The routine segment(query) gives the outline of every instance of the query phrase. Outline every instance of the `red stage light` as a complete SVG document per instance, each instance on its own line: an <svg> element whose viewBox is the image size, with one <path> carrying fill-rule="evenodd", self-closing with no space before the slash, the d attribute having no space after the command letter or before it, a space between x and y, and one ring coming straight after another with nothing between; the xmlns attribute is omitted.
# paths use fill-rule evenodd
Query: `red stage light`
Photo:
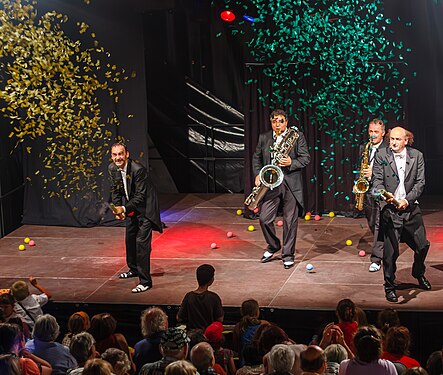
<svg viewBox="0 0 443 375"><path fill-rule="evenodd" d="M226 10L222 12L221 11L220 16L223 21L230 22L234 21L236 17L234 13L233 12L229 10Z"/></svg>

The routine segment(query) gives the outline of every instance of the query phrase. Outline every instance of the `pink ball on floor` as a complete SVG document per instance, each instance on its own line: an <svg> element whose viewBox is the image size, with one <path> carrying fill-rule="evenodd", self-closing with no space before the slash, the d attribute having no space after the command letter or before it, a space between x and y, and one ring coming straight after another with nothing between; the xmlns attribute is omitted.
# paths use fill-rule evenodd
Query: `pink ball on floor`
<svg viewBox="0 0 443 375"><path fill-rule="evenodd" d="M258 207L253 210L254 213L258 213L259 212L259 208Z"/></svg>
<svg viewBox="0 0 443 375"><path fill-rule="evenodd" d="M282 225L283 227L283 222L284 221L280 220L277 222L277 226L281 227Z"/></svg>
<svg viewBox="0 0 443 375"><path fill-rule="evenodd" d="M367 253L363 250L360 250L358 254L360 257L364 257L366 254Z"/></svg>
<svg viewBox="0 0 443 375"><path fill-rule="evenodd" d="M307 211L309 212L306 212L305 216L306 215L312 216L311 212Z"/></svg>
<svg viewBox="0 0 443 375"><path fill-rule="evenodd" d="M227 237L229 238L233 237L233 232L229 231L228 233L227 231Z"/></svg>
<svg viewBox="0 0 443 375"><path fill-rule="evenodd" d="M36 245L34 240L30 240L29 243L30 246L35 246Z"/></svg>
<svg viewBox="0 0 443 375"><path fill-rule="evenodd" d="M217 248L217 244L216 243L212 243L211 245L211 249L216 249Z"/></svg>
<svg viewBox="0 0 443 375"><path fill-rule="evenodd" d="M314 219L317 221L321 220L321 219L320 215L315 215Z"/></svg>

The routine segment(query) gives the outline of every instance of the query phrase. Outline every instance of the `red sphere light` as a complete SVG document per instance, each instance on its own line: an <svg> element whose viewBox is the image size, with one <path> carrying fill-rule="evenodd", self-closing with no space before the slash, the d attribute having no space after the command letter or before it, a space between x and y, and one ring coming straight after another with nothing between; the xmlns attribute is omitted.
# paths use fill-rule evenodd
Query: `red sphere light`
<svg viewBox="0 0 443 375"><path fill-rule="evenodd" d="M229 10L226 10L220 13L220 15L221 19L226 22L230 22L234 21L236 17L234 13L233 12Z"/></svg>

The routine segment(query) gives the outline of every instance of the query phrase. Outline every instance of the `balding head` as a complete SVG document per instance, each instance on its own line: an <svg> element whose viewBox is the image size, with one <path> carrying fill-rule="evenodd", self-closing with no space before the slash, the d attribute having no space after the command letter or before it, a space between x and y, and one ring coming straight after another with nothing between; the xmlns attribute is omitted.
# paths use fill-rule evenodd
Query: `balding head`
<svg viewBox="0 0 443 375"><path fill-rule="evenodd" d="M408 143L408 138L406 129L405 129L401 127L394 127L390 132L389 139L390 137L390 147L394 153L401 153L404 149Z"/></svg>
<svg viewBox="0 0 443 375"><path fill-rule="evenodd" d="M210 344L206 342L202 342L197 344L192 348L191 353L191 360L192 362L199 372L205 371L214 364L214 353L212 348Z"/></svg>
<svg viewBox="0 0 443 375"><path fill-rule="evenodd" d="M318 346L314 345L310 345L305 351L301 352L300 356L301 364L301 370L308 372L316 372L320 374L324 373L326 366L326 360L325 355L323 349Z"/></svg>

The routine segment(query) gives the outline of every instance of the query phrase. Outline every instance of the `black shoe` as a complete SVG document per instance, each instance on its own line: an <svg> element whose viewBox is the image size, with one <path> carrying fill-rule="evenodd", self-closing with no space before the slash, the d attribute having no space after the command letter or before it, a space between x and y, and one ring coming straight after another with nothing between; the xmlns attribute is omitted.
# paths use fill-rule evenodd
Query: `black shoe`
<svg viewBox="0 0 443 375"><path fill-rule="evenodd" d="M398 302L398 298L396 294L395 290L390 290L392 291L386 291L386 300L389 302L395 303Z"/></svg>
<svg viewBox="0 0 443 375"><path fill-rule="evenodd" d="M274 254L269 252L270 251L266 251L263 255L260 261L262 262L260 263L265 263L269 262L272 258Z"/></svg>
<svg viewBox="0 0 443 375"><path fill-rule="evenodd" d="M119 276L120 279L123 279L136 277L139 276L134 272L130 270L129 271L121 273Z"/></svg>
<svg viewBox="0 0 443 375"><path fill-rule="evenodd" d="M429 281L428 281L424 275L423 276L417 277L418 282L421 289L427 290L431 290L431 285Z"/></svg>
<svg viewBox="0 0 443 375"><path fill-rule="evenodd" d="M284 269L288 269L292 268L295 264L295 262L291 261L288 261L284 262Z"/></svg>

